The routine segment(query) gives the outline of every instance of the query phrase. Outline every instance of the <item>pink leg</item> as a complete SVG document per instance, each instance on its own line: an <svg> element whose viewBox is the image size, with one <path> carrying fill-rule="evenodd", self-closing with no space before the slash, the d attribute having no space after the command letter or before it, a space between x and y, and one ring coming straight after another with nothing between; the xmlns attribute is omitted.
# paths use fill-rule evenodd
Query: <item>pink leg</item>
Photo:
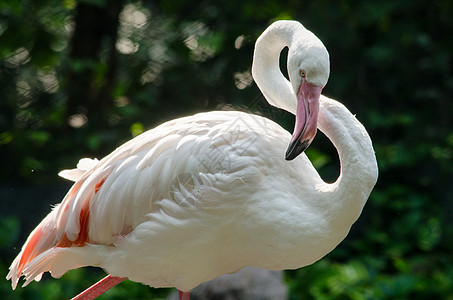
<svg viewBox="0 0 453 300"><path fill-rule="evenodd" d="M108 290L126 279L126 278L117 277L113 277L109 275L108 275L90 287L73 298L70 300L90 300L94 299L102 294Z"/></svg>
<svg viewBox="0 0 453 300"><path fill-rule="evenodd" d="M190 300L190 292L185 292L179 291L179 300Z"/></svg>

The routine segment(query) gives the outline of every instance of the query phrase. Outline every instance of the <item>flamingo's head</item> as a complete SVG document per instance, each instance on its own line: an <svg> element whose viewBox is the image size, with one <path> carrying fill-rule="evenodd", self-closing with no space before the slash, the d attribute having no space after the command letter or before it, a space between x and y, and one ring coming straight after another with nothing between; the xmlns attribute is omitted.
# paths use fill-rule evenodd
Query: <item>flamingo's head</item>
<svg viewBox="0 0 453 300"><path fill-rule="evenodd" d="M285 156L285 160L292 160L309 147L316 134L319 108L319 99L323 88L326 84L330 73L329 62L329 55L326 49L320 40L310 32L306 31L309 38L299 39L305 42L299 44L297 39L289 49L288 60L288 71L291 83L297 99L296 120L293 135Z"/></svg>

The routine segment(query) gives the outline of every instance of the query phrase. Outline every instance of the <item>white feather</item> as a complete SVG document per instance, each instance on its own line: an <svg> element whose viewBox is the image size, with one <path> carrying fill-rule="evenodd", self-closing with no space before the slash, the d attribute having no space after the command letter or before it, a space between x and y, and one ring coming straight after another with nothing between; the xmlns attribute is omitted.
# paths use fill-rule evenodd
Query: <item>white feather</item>
<svg viewBox="0 0 453 300"><path fill-rule="evenodd" d="M77 168L75 169L62 170L57 174L61 177L71 181L77 181L88 171L95 167L99 161L100 160L87 158L82 158L77 165Z"/></svg>

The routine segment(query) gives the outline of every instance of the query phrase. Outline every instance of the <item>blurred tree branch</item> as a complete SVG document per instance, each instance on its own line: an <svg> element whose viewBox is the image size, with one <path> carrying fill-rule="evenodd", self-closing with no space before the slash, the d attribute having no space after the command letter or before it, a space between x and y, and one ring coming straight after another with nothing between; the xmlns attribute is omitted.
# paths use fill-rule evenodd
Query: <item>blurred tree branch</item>
<svg viewBox="0 0 453 300"><path fill-rule="evenodd" d="M85 2L78 2L75 11L75 30L70 40L69 66L67 69L67 76L68 80L67 84L68 98L66 114L68 116L79 113L83 113L87 115L91 121L100 122L95 117L101 118L112 104L112 92L115 85L115 76L117 69L117 54L115 47L117 41L119 20L119 15L122 9L124 2L123 0L107 1L102 5ZM107 52L100 51L107 46Z"/></svg>

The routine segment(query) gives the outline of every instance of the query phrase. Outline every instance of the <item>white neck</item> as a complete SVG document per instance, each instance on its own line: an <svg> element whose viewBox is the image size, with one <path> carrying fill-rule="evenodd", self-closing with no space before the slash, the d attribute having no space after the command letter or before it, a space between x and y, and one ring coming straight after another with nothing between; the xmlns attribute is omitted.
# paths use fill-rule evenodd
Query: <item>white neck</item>
<svg viewBox="0 0 453 300"><path fill-rule="evenodd" d="M357 119L340 103L321 95L320 102L320 109L318 119L318 127L334 144L339 154L341 165L341 172L337 181L333 184L326 184L320 188L327 192L327 198L326 205L331 209L335 209L340 222L349 222L347 229L357 219L377 179L377 164L371 141L365 129ZM322 62L328 66L328 55L321 41L312 33L304 28L300 23L293 21L278 21L271 25L266 30L258 39L256 43L252 68L252 74L256 83L270 104L295 114L297 103L295 91L297 87L285 78L280 70L279 61L281 50L285 47L289 47L288 61L291 55L302 57L308 53L310 49L322 49L314 55L310 55L310 59L326 59ZM323 81L327 82L327 77L323 77Z"/></svg>
<svg viewBox="0 0 453 300"><path fill-rule="evenodd" d="M281 51L286 47L290 47L294 36L301 35L305 29L300 23L292 21L280 22L279 26L272 25L259 37L256 43L255 48L252 67L252 74L254 79L267 101L272 105L285 110L294 114L296 113L297 100L291 84L283 75L280 70L279 63Z"/></svg>
<svg viewBox="0 0 453 300"><path fill-rule="evenodd" d="M349 226L358 218L377 180L378 174L378 167L374 151L371 140L367 132L363 126L341 103L321 95L320 102L320 110L318 120L318 128L330 139L337 149L339 155L341 166L340 176L334 184L329 185L328 189L332 194L330 204L335 206L336 213L341 217L342 222L350 222Z"/></svg>

